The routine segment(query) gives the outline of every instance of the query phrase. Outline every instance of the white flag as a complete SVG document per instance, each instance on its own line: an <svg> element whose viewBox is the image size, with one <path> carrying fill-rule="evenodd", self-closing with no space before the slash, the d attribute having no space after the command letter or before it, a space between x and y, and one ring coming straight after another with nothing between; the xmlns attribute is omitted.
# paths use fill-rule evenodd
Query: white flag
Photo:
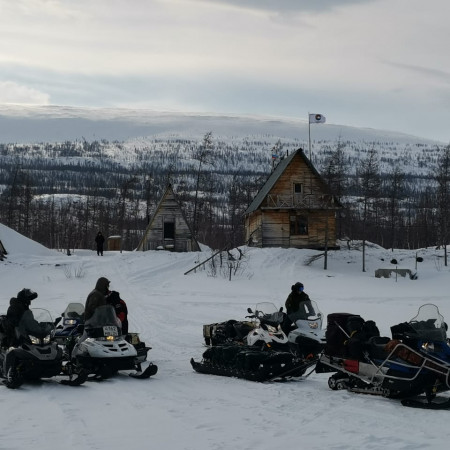
<svg viewBox="0 0 450 450"><path fill-rule="evenodd" d="M326 121L326 117L320 114L309 114L309 123L325 123Z"/></svg>

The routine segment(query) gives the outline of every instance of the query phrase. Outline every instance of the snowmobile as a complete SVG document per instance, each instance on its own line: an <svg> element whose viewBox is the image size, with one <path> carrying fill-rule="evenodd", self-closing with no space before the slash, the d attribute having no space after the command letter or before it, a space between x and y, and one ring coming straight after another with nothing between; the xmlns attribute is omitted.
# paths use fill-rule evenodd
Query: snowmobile
<svg viewBox="0 0 450 450"><path fill-rule="evenodd" d="M84 305L81 303L69 303L63 313L55 321L55 325L57 325L55 335L55 339L58 344L64 345L68 337L69 336L73 336L77 334L77 329L79 324L84 324ZM58 324L62 321L62 324Z"/></svg>
<svg viewBox="0 0 450 450"><path fill-rule="evenodd" d="M48 330L48 334L42 337L20 334L19 329L11 325L6 316L1 316L0 327L0 376L7 387L13 389L20 387L26 381L31 381L59 376L69 377L60 381L64 385L78 386L85 382L88 374L63 360L63 352L54 339L55 328L50 313L46 310L32 308L34 319L45 329Z"/></svg>
<svg viewBox="0 0 450 450"><path fill-rule="evenodd" d="M82 333L83 328L78 326L84 324L84 312L85 308L82 303L69 303L65 310L60 317L55 320L55 324L58 324L62 319L63 323L56 328L55 338L59 345L65 346L69 339L69 346L74 345L75 341ZM151 347L147 347L139 338L139 333L130 332L125 335L124 339L136 348L138 362L146 362L147 354Z"/></svg>
<svg viewBox="0 0 450 450"><path fill-rule="evenodd" d="M67 359L77 367L81 367L90 374L94 375L88 379L103 379L108 378L120 371L134 371L128 374L134 378L145 379L157 373L158 367L150 362L143 371L142 365L146 360L149 347L145 347L145 343L139 341L137 333L132 333L126 336L122 335L120 322L115 313L114 308L110 305L104 305L97 307L92 317L82 325L78 327L78 333L84 331L82 335L72 340L67 340L65 350Z"/></svg>
<svg viewBox="0 0 450 450"><path fill-rule="evenodd" d="M268 381L302 376L308 368L316 362L313 358L309 359L301 358L290 350L288 339L281 326L285 318L285 314L271 303L258 303L254 311L248 308L248 312L252 315L246 317L253 321L249 324L245 322L225 322L228 333L216 332L222 328L215 326L221 324L211 324L205 337L205 325L204 330L205 341L209 337L213 345L204 352L200 363L191 358L191 364L195 372L243 378L254 381Z"/></svg>
<svg viewBox="0 0 450 450"><path fill-rule="evenodd" d="M329 387L333 390L346 389L352 392L380 395L389 398L400 399L405 406L418 406L438 409L450 407L450 403L446 400L437 399L435 394L449 389L450 365L446 365L433 356L427 355L416 345L411 345L411 341L398 339L406 337L393 327L393 338L381 337L375 322L364 320L361 316L347 313L334 313L327 316L326 344L316 368L316 373L335 372L328 380Z"/></svg>
<svg viewBox="0 0 450 450"><path fill-rule="evenodd" d="M424 304L419 309L417 315L408 322L399 324L391 327L391 331L393 339L399 340L413 348L417 348L421 354L425 356L431 363L436 362L437 367L445 366L450 368L450 344L447 335L447 325L437 306L433 304ZM414 399L405 399L401 402L407 406L423 407L437 409L450 408L450 400L443 402L425 402ZM450 382L446 373L444 372L442 378L444 386L448 386Z"/></svg>
<svg viewBox="0 0 450 450"><path fill-rule="evenodd" d="M302 357L318 357L324 348L326 342L325 331L322 327L322 315L315 301L311 300L307 302L301 302L298 311L290 315L289 318L293 323L286 331L288 335L288 342L292 350Z"/></svg>
<svg viewBox="0 0 450 450"><path fill-rule="evenodd" d="M217 345L236 342L244 344L253 345L258 341L267 342L273 347L285 350L289 349L302 357L317 357L323 349L325 344L325 332L322 328L322 315L315 301L310 300L307 304L302 302L298 311L288 316L282 308L278 309L273 303L265 302L257 304L254 313L249 307L247 311L251 314L245 317L250 320L241 321L231 320L225 322L203 325L203 333L206 345Z"/></svg>

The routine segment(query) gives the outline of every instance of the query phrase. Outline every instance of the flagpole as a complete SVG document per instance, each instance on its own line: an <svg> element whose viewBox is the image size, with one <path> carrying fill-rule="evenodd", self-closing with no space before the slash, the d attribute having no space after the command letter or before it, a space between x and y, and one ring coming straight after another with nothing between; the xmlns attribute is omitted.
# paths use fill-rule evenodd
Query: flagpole
<svg viewBox="0 0 450 450"><path fill-rule="evenodd" d="M309 158L312 163L311 152L311 144L310 127L310 115L308 112L308 132L309 140L308 138L309 146Z"/></svg>

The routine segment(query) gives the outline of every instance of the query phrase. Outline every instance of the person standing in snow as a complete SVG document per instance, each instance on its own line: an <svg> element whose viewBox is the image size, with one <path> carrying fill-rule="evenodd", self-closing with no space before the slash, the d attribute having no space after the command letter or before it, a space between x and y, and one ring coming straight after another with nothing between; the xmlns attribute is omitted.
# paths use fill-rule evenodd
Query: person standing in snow
<svg viewBox="0 0 450 450"><path fill-rule="evenodd" d="M291 286L291 292L287 298L285 305L287 314L293 323L298 319L302 319L306 318L308 314L312 313L314 310L311 303L309 296L304 291L304 285L300 281Z"/></svg>
<svg viewBox="0 0 450 450"><path fill-rule="evenodd" d="M105 240L104 236L102 235L101 231L99 231L95 239L96 244L97 248L97 255L99 255L103 256L103 247Z"/></svg>
<svg viewBox="0 0 450 450"><path fill-rule="evenodd" d="M109 294L109 289L110 281L104 277L100 277L97 281L95 288L90 292L87 298L85 306L85 321L87 321L91 318L94 313L96 308L103 305L107 304L106 296Z"/></svg>

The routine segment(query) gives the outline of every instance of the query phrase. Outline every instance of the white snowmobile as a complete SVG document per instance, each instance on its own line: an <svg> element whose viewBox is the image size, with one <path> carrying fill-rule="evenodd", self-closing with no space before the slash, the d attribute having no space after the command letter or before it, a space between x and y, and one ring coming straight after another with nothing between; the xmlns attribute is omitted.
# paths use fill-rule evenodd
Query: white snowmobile
<svg viewBox="0 0 450 450"><path fill-rule="evenodd" d="M95 376L88 379L103 379L108 378L120 371L134 371L128 374L136 378L145 379L157 373L158 367L150 362L143 371L142 364L146 361L147 353L150 347L145 347L145 343L137 342L138 338L136 333L132 333L126 336L122 335L120 322L115 313L114 308L110 305L104 305L97 308L91 318L85 322L83 333L74 343L66 342L66 350L68 359L73 362L76 367L82 368Z"/></svg>
<svg viewBox="0 0 450 450"><path fill-rule="evenodd" d="M273 303L267 302L262 302L257 304L253 312L251 308L246 309L251 315L246 317L248 317L255 320L255 324L250 332L245 336L244 341L247 345L252 346L263 345L271 348L275 348L287 350L288 338L282 329L281 325L284 320L284 313L276 307Z"/></svg>
<svg viewBox="0 0 450 450"><path fill-rule="evenodd" d="M254 381L270 381L303 376L307 368L316 363L314 358L309 359L301 357L290 349L288 338L282 328L286 315L272 303L263 302L256 305L255 310L248 308L250 322L227 321L222 324L213 324L203 326L205 341L214 344L203 353L202 360L198 363L191 357L191 365L196 372L210 374L243 378Z"/></svg>
<svg viewBox="0 0 450 450"><path fill-rule="evenodd" d="M326 342L325 331L322 327L323 317L315 301L310 300L307 302L301 302L298 311L289 315L289 319L294 323L290 330L285 330L288 335L288 341L292 350L304 357L316 357L324 349Z"/></svg>

